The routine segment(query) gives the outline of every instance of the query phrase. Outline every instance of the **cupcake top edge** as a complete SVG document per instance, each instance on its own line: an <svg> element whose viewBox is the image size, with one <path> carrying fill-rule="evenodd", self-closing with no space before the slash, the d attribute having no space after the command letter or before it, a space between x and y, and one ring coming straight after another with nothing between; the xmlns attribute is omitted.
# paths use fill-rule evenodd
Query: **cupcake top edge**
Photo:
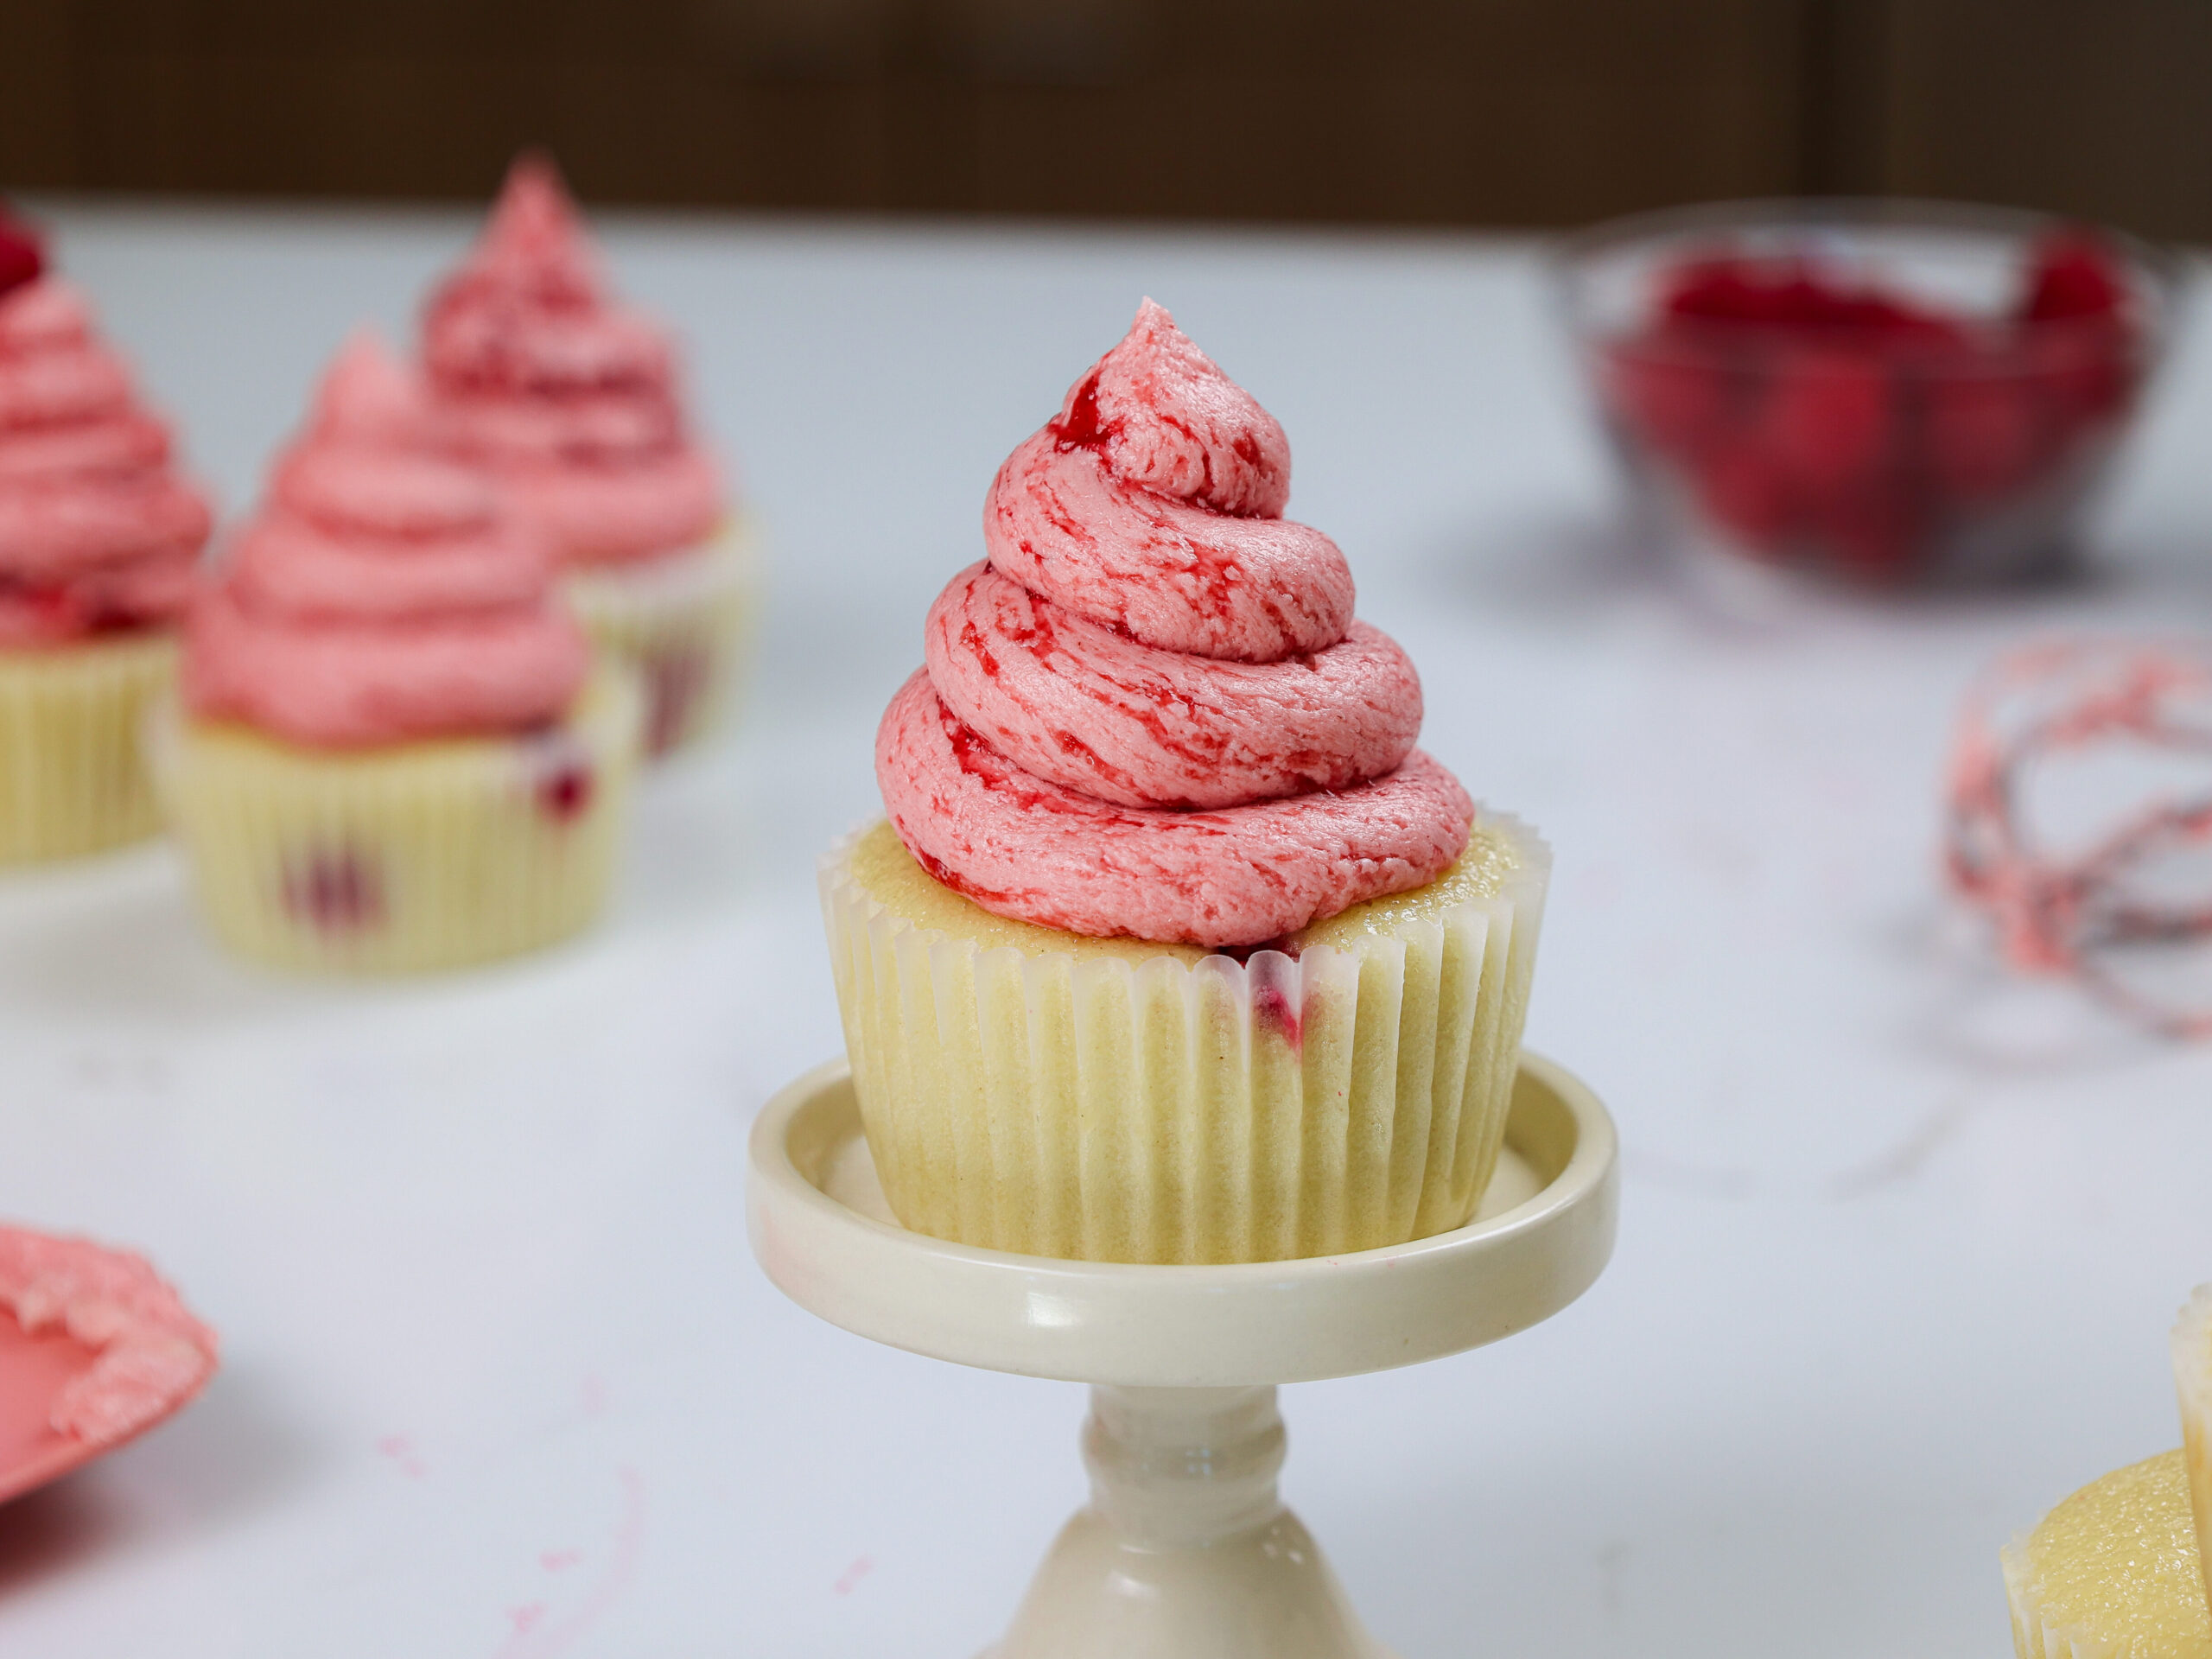
<svg viewBox="0 0 2212 1659"><path fill-rule="evenodd" d="M877 775L891 822L909 853L937 880L993 913L1076 934L1235 950L1279 940L1364 901L1432 882L1466 850L1476 809L1456 778L1414 746L1423 714L1419 676L1395 642L1353 617L1354 584L1341 551L1322 531L1287 518L1291 453L1281 427L1147 298L1127 335L1071 387L1058 415L1013 453L993 481L983 513L986 560L955 576L925 623L925 665L894 697L877 734Z"/></svg>
<svg viewBox="0 0 2212 1659"><path fill-rule="evenodd" d="M353 338L327 371L301 435L276 461L263 500L233 535L218 569L200 584L190 607L182 671L184 700L198 717L235 721L313 747L371 746L416 738L497 734L546 725L567 711L586 677L588 653L576 626L556 603L545 543L494 481L442 452L427 399L414 373L371 334Z"/></svg>
<svg viewBox="0 0 2212 1659"><path fill-rule="evenodd" d="M2015 1548L2014 1592L2021 1613L2060 1636L2099 1651L2199 1653L2212 1648L2212 1614L2208 1613L2183 1452L2176 1449L2109 1472L2062 1499Z"/></svg>
<svg viewBox="0 0 2212 1659"><path fill-rule="evenodd" d="M210 504L174 465L170 426L142 402L122 358L99 336L89 303L73 286L44 269L42 259L27 274L0 268L0 648L63 645L93 636L159 626L173 620L185 602L192 569L213 526Z"/></svg>
<svg viewBox="0 0 2212 1659"><path fill-rule="evenodd" d="M727 513L727 490L719 467L686 429L672 346L661 326L614 300L582 217L549 156L530 150L514 162L481 236L457 268L431 292L423 316L423 355L445 446L500 474L567 564L617 564L653 558L697 545Z"/></svg>

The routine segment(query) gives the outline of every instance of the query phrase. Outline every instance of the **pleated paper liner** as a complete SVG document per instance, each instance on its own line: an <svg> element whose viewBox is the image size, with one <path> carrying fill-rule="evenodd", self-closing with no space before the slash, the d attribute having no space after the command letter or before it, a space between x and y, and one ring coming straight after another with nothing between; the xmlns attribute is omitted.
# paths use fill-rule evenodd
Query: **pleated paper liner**
<svg viewBox="0 0 2212 1659"><path fill-rule="evenodd" d="M2064 1499L2034 1529L2003 1551L2002 1566L2018 1659L2204 1659L2212 1653L2212 1616L2208 1613L2189 1495L2185 1454L2178 1449L2109 1473Z"/></svg>
<svg viewBox="0 0 2212 1659"><path fill-rule="evenodd" d="M525 951L578 932L601 911L615 876L637 759L642 698L626 670L601 668L564 724L532 734L410 742L364 751L321 751L293 745L236 725L199 722L165 707L154 721L156 769L170 817L190 862L200 905L213 931L238 954L281 968L336 973L404 973L460 966Z"/></svg>
<svg viewBox="0 0 2212 1659"><path fill-rule="evenodd" d="M1469 1220L1497 1163L1512 1088L1548 871L1548 849L1510 817L1483 817L1468 855L1432 888L1362 906L1313 930L1297 955L1264 949L1243 960L1193 948L1088 939L990 916L932 880L905 852L886 823L847 837L823 859L820 881L848 1046L867 1137L888 1201L905 1226L956 1242L1047 1256L1146 1262L1217 1262L1282 1259L1372 1248L1453 1229Z"/></svg>
<svg viewBox="0 0 2212 1659"><path fill-rule="evenodd" d="M2190 1497L2201 1562L2204 1564L2208 1605L2212 1605L2212 1285L2198 1286L2181 1312L2171 1338L2171 1354L2182 1422Z"/></svg>
<svg viewBox="0 0 2212 1659"><path fill-rule="evenodd" d="M103 638L41 649L0 650L0 863L56 859L99 851L149 836L161 823L141 741L146 710L171 682L175 649L172 634L162 631Z"/></svg>
<svg viewBox="0 0 2212 1659"><path fill-rule="evenodd" d="M758 558L754 532L747 520L734 517L709 541L696 549L632 563L574 570L564 581L563 592L600 652L634 669L645 691L644 747L648 756L662 755L696 744L716 732L730 715L757 607Z"/></svg>

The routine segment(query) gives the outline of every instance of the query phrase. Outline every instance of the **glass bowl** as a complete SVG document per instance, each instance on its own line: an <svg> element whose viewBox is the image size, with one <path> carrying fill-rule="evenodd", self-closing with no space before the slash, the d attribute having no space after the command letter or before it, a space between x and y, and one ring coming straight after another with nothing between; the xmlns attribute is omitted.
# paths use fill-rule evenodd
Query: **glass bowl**
<svg viewBox="0 0 2212 1659"><path fill-rule="evenodd" d="M1554 266L1570 327L1637 506L1675 546L1878 586L1984 582L2046 572L2067 563L2079 523L2173 336L2182 289L2175 257L2121 233L2022 211L1883 199L1724 203L1618 219L1569 238Z"/></svg>

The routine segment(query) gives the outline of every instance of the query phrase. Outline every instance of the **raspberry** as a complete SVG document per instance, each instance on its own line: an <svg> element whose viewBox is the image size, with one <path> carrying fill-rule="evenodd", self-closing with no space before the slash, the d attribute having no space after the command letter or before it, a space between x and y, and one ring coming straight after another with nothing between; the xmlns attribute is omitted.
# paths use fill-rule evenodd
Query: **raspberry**
<svg viewBox="0 0 2212 1659"><path fill-rule="evenodd" d="M1866 337L1869 340L1936 340L1955 335L1955 327L1948 320L1899 299L1862 286L1847 286L1804 258L1759 259L1725 257L1696 262L1680 270L1670 281L1662 303L1665 315L1672 320L1760 326L1802 336L1815 332Z"/></svg>
<svg viewBox="0 0 2212 1659"><path fill-rule="evenodd" d="M1891 378L1882 364L1859 353L1815 348L1785 357L1773 376L1759 419L1769 452L1804 493L1822 499L1869 484L1893 448L1896 429Z"/></svg>
<svg viewBox="0 0 2212 1659"><path fill-rule="evenodd" d="M1778 556L1794 515L1786 476L1754 435L1746 435L1707 454L1696 466L1694 485L1705 513L1755 553Z"/></svg>
<svg viewBox="0 0 2212 1659"><path fill-rule="evenodd" d="M2048 441L2051 427L2032 388L2011 372L1975 372L1970 364L1963 374L1937 374L1924 387L1923 416L1929 472L1943 494L1962 504L1986 501L2005 496L2030 482L2049 457Z"/></svg>
<svg viewBox="0 0 2212 1659"><path fill-rule="evenodd" d="M2116 261L2094 232L2075 230L2057 232L2039 245L2028 270L2026 289L2018 314L2026 321L2044 321L2075 318L2118 317L2126 296L2126 284Z"/></svg>

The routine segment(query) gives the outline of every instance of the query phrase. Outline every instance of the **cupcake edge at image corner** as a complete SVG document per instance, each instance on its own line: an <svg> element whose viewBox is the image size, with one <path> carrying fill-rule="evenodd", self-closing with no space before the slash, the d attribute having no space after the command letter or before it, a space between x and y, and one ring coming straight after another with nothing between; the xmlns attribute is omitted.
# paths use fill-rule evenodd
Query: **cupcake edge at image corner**
<svg viewBox="0 0 2212 1659"><path fill-rule="evenodd" d="M1470 1220L1498 1160L1515 1077L1550 861L1541 840L1510 817L1478 812L1452 774L1413 747L1422 717L1418 676L1394 641L1352 617L1353 584L1340 552L1320 531L1285 518L1290 454L1281 428L1147 300L1128 334L1074 386L1059 413L1001 467L984 511L988 559L952 579L925 623L925 664L893 699L877 738L877 774L890 815L824 856L821 889L854 1084L879 1179L903 1224L948 1240L1046 1256L1146 1262L1264 1261L1379 1247L1458 1228Z"/></svg>
<svg viewBox="0 0 2212 1659"><path fill-rule="evenodd" d="M593 666L579 628L555 603L543 546L492 481L437 452L419 383L371 337L357 335L327 371L305 429L274 465L263 503L227 541L188 610L178 696L156 710L151 728L156 779L207 923L233 951L273 967L334 973L408 973L482 963L552 944L587 926L603 908L617 871L639 743L641 697L620 664Z"/></svg>
<svg viewBox="0 0 2212 1659"><path fill-rule="evenodd" d="M139 404L129 370L97 334L89 304L75 289L49 271L36 235L0 213L0 865L98 853L152 836L161 824L140 736L146 710L169 686L175 656L175 626L213 520L206 498L176 473L168 425Z"/></svg>
<svg viewBox="0 0 2212 1659"><path fill-rule="evenodd" d="M646 694L645 751L655 757L698 747L725 725L737 695L758 604L759 538L748 512L730 500L720 468L686 429L671 343L658 324L613 299L581 216L550 158L527 151L514 162L481 236L465 258L429 295L423 316L423 360L444 442L458 457L499 475L548 537L563 574L563 590L600 652L632 665Z"/></svg>
<svg viewBox="0 0 2212 1659"><path fill-rule="evenodd" d="M2212 1525L2212 1284L2195 1290L2171 1333L2171 1351L2184 1446L2102 1475L2062 1500L2001 1552L2000 1561L2018 1659L2206 1659L2212 1655L2212 1553L2204 1547Z"/></svg>

